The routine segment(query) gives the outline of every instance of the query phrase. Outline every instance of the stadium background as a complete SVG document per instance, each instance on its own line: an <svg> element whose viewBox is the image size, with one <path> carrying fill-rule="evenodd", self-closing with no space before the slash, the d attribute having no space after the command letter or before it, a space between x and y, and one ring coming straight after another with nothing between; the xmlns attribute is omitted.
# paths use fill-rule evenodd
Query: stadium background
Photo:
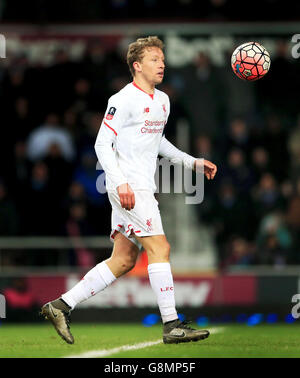
<svg viewBox="0 0 300 378"><path fill-rule="evenodd" d="M97 170L94 143L108 98L131 80L125 60L128 43L140 36L157 35L164 40L167 65L166 76L160 88L169 94L171 102L171 113L166 130L167 137L180 148L198 157L209 159L218 165L218 174L213 182L205 182L204 202L198 206L185 206L185 194L160 194L159 198L164 228L172 248L172 261L178 309L188 316L216 322L235 321L253 313L277 314L282 321L290 313L292 296L299 292L300 236L300 125L299 110L300 60L292 57L292 35L299 32L299 22L294 19L300 4L271 0L259 1L259 12L238 11L238 1L220 0L194 1L164 1L164 8L157 0L131 1L127 0L90 1L88 8L84 1L63 2L40 0L23 2L0 1L0 33L6 37L6 58L0 60L1 137L0 144L0 292L5 295L7 306L7 321L38 321L37 310L41 304L56 297L69 288L92 266L109 256L112 246L108 238L110 230L110 208L106 195L100 195L96 189L96 181L101 172ZM86 302L74 313L74 321L139 321L148 313L157 312L154 296L148 283L146 255L142 254L136 268L105 291ZM263 80L246 84L234 76L230 64L231 53L239 44L251 40L261 42L271 54L271 70Z"/></svg>

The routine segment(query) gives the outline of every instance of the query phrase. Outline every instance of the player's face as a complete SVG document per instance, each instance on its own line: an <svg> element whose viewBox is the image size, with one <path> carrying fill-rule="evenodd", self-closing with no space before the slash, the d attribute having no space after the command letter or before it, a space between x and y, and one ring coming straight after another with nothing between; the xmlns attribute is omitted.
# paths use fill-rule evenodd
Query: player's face
<svg viewBox="0 0 300 378"><path fill-rule="evenodd" d="M156 85L161 83L163 79L165 66L164 59L164 55L161 49L157 47L151 47L145 49L143 58L140 63L140 67L141 73L148 82Z"/></svg>

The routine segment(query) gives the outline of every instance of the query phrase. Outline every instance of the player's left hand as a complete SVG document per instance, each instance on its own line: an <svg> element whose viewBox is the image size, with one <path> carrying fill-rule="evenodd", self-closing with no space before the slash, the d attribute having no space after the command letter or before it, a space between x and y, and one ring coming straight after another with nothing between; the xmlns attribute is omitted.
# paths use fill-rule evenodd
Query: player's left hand
<svg viewBox="0 0 300 378"><path fill-rule="evenodd" d="M207 160L203 159L197 159L195 162L194 166L194 170L197 172L204 173L208 180L214 179L215 175L217 171L217 166L213 163Z"/></svg>

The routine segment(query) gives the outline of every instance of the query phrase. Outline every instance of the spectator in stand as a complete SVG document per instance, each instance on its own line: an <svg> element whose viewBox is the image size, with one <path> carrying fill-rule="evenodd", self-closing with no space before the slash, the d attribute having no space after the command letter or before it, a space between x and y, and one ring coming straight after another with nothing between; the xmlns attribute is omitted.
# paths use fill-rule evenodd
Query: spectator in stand
<svg viewBox="0 0 300 378"><path fill-rule="evenodd" d="M17 135L18 139L25 140L34 127L34 123L31 114L33 113L29 109L29 103L28 98L24 97L19 97L15 102L14 112L11 121L14 137Z"/></svg>
<svg viewBox="0 0 300 378"><path fill-rule="evenodd" d="M258 249L257 260L258 263L266 265L270 265L283 266L292 261L291 256L292 237L285 223L283 214L279 212L273 212L262 218L259 226L257 240L256 239Z"/></svg>
<svg viewBox="0 0 300 378"><path fill-rule="evenodd" d="M280 192L282 196L285 203L287 204L293 196L294 195L300 194L300 190L298 193L297 188L297 186L295 187L292 182L291 180L286 180L281 184L280 188Z"/></svg>
<svg viewBox="0 0 300 378"><path fill-rule="evenodd" d="M91 92L91 84L89 80L85 78L79 78L79 79L75 81L74 88L71 99L71 107L73 111L77 114L81 114L88 111L92 110L94 106L93 99L94 101L94 97Z"/></svg>
<svg viewBox="0 0 300 378"><path fill-rule="evenodd" d="M49 147L54 143L60 146L60 148L65 159L70 162L75 158L75 151L72 138L68 131L64 129L59 126L59 119L57 115L53 113L51 113L46 116L45 123L31 133L29 136L27 144L27 150L28 156L31 161L36 161L45 158L49 150Z"/></svg>
<svg viewBox="0 0 300 378"><path fill-rule="evenodd" d="M281 267L285 266L288 262L288 252L280 243L276 235L271 234L267 236L267 237L264 244L262 245L261 256L260 254L261 263L265 265L272 265L277 267Z"/></svg>
<svg viewBox="0 0 300 378"><path fill-rule="evenodd" d="M78 181L73 181L70 186L69 188L68 195L66 199L66 203L68 207L72 205L74 203L86 203L86 196L84 188L81 183L77 182Z"/></svg>
<svg viewBox="0 0 300 378"><path fill-rule="evenodd" d="M221 172L221 176L223 176L226 178L230 178L239 193L249 193L255 182L254 174L251 168L247 165L246 161L246 157L244 151L238 148L234 147L229 152L227 158L227 166L223 167L223 172Z"/></svg>
<svg viewBox="0 0 300 378"><path fill-rule="evenodd" d="M70 135L75 144L79 139L80 141L81 133L81 126L82 128L81 121L81 117L82 115L79 116L72 108L67 108L63 115L63 121L62 126Z"/></svg>
<svg viewBox="0 0 300 378"><path fill-rule="evenodd" d="M27 157L26 150L26 143L21 140L16 142L14 146L13 153L14 153L12 165L11 166L15 168L10 170L8 176L7 174L8 180L8 184L11 192L15 199L19 197L23 199L23 192L28 181L30 176L31 167L31 163L29 161Z"/></svg>
<svg viewBox="0 0 300 378"><path fill-rule="evenodd" d="M194 147L196 152L195 155L200 158L203 158L208 160L213 159L210 161L216 161L217 166L218 165L222 165L222 160L220 154L220 152L216 149L214 144L214 140L210 135L204 134L198 134L194 142L195 146ZM213 187L210 188L213 190Z"/></svg>
<svg viewBox="0 0 300 378"><path fill-rule="evenodd" d="M284 210L285 202L283 197L281 194L280 189L274 177L271 173L265 173L261 178L258 184L253 192L253 198L255 211L258 219L260 219L269 213L275 210Z"/></svg>
<svg viewBox="0 0 300 378"><path fill-rule="evenodd" d="M242 150L245 156L245 158L248 162L249 155L252 148L252 143L251 136L246 123L244 119L240 118L236 118L231 121L229 125L228 136L224 141L223 137L219 144L223 154L226 155L234 148Z"/></svg>
<svg viewBox="0 0 300 378"><path fill-rule="evenodd" d="M226 249L226 256L221 264L221 269L225 269L229 266L247 267L254 264L256 257L255 250L254 246L242 237L238 236L234 236L227 244Z"/></svg>
<svg viewBox="0 0 300 378"><path fill-rule="evenodd" d="M252 150L251 157L251 165L254 172L255 178L255 182L258 182L264 174L271 171L270 167L269 156L268 152L265 148L261 146L257 146Z"/></svg>

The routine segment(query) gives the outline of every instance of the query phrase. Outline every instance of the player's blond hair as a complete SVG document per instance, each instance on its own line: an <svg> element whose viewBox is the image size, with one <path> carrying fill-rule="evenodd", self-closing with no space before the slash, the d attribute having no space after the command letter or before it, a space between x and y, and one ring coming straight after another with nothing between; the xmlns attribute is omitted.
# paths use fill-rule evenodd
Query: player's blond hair
<svg viewBox="0 0 300 378"><path fill-rule="evenodd" d="M133 63L137 61L140 62L142 61L144 55L144 51L146 48L157 47L163 50L164 46L164 43L156 36L149 36L145 38L140 38L138 39L134 42L130 44L128 49L127 56L127 63L129 67L129 69L133 77L135 76L135 71L133 67Z"/></svg>

